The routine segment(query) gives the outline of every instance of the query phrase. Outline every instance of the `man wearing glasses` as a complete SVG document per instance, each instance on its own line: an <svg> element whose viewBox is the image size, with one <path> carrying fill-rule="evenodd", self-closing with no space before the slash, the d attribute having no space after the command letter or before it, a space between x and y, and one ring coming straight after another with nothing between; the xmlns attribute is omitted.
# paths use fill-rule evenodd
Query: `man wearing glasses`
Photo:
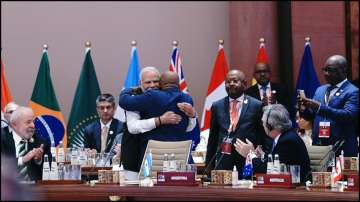
<svg viewBox="0 0 360 202"><path fill-rule="evenodd" d="M271 104L280 104L284 105L287 109L289 112L289 107L288 105L289 101L287 102L286 100L288 96L286 96L285 91L279 84L272 82L270 82L271 76L271 72L269 64L263 63L256 63L254 67L254 71L253 75L257 82L257 84L250 87L246 90L245 94L249 95L261 101L262 101L264 107L265 106Z"/></svg>
<svg viewBox="0 0 360 202"><path fill-rule="evenodd" d="M358 145L357 141L358 131L359 93L359 89L348 81L347 76L347 61L343 56L335 55L328 58L322 70L327 84L320 86L315 93L313 99L298 96L298 101L300 105L300 115L309 120L314 119L313 126L313 145L333 145L338 142L345 142L338 150L336 155L340 154L341 150L344 150L344 155L349 157L358 155Z"/></svg>

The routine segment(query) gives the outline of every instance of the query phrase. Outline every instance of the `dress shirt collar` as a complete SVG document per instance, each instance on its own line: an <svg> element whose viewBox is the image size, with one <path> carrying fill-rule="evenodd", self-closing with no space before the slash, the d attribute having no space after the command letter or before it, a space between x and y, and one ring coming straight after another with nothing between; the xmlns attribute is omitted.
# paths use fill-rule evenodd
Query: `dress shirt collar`
<svg viewBox="0 0 360 202"><path fill-rule="evenodd" d="M18 135L15 131L14 129L12 132L12 133L15 144L17 146L23 138Z"/></svg>
<svg viewBox="0 0 360 202"><path fill-rule="evenodd" d="M242 103L242 102L244 99L244 94L243 94L239 97L235 99L240 103ZM234 100L236 100L230 97L229 98L229 103L232 104L230 103Z"/></svg>
<svg viewBox="0 0 360 202"><path fill-rule="evenodd" d="M336 83L336 88L340 88L347 80L347 78L345 78L345 79L337 84Z"/></svg>
<svg viewBox="0 0 360 202"><path fill-rule="evenodd" d="M100 119L101 128L102 130L104 126L107 126L108 129L110 129L110 124L111 126L112 119L105 125Z"/></svg>
<svg viewBox="0 0 360 202"><path fill-rule="evenodd" d="M277 135L273 141L274 141L274 147L276 147L278 141L281 135L280 133L278 136Z"/></svg>
<svg viewBox="0 0 360 202"><path fill-rule="evenodd" d="M262 85L258 84L257 85L259 90L263 89L262 88ZM267 89L270 89L270 82L268 82L267 86L266 84Z"/></svg>

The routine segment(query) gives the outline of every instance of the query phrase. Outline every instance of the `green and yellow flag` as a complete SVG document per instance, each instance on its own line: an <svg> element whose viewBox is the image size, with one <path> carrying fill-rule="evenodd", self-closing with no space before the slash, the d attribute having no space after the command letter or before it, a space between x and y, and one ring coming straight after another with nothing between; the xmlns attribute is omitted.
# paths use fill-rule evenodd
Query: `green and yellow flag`
<svg viewBox="0 0 360 202"><path fill-rule="evenodd" d="M29 105L33 110L36 117L35 122L35 127L38 133L42 136L47 139L51 146L58 146L60 141L62 141L65 148L67 144L67 136L66 131L65 122L58 103L52 83L50 72L50 68L49 64L47 47L48 46L44 45L43 53L40 64L39 69Z"/></svg>
<svg viewBox="0 0 360 202"><path fill-rule="evenodd" d="M83 147L84 137L84 128L90 123L97 119L98 117L96 109L96 99L101 93L96 74L93 62L91 57L90 46L88 43L86 50L86 53L79 81L76 90L74 98L68 123L68 127L67 130L69 134L69 145L72 147Z"/></svg>

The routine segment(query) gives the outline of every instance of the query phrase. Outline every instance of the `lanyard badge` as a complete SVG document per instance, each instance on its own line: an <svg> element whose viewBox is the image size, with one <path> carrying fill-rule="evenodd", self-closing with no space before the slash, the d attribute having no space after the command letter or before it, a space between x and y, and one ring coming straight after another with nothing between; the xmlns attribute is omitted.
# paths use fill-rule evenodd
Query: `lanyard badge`
<svg viewBox="0 0 360 202"><path fill-rule="evenodd" d="M221 144L221 153L224 154L230 155L232 151L232 144L231 146L232 140L234 138L231 138L227 136L227 137L224 138L222 143Z"/></svg>
<svg viewBox="0 0 360 202"><path fill-rule="evenodd" d="M325 122L319 122L319 138L330 138L330 122L326 121L327 122L323 121Z"/></svg>

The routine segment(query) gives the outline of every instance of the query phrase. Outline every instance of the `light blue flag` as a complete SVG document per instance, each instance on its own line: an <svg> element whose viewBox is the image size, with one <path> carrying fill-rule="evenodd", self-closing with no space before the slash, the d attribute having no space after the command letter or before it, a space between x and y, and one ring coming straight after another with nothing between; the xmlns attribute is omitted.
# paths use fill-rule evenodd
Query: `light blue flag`
<svg viewBox="0 0 360 202"><path fill-rule="evenodd" d="M144 167L144 177L149 177L151 173L152 163L152 153L151 151L147 153L146 156Z"/></svg>
<svg viewBox="0 0 360 202"><path fill-rule="evenodd" d="M134 87L139 85L140 83L140 67L139 63L137 50L136 46L132 46L131 53L131 57L128 71L126 79L124 83L124 88ZM125 122L125 113L123 109L119 106L118 106L115 113L114 118L115 118L123 122Z"/></svg>
<svg viewBox="0 0 360 202"><path fill-rule="evenodd" d="M133 46L132 48L131 55L131 59L126 79L124 85L125 88L134 87L139 85L140 77L140 67L138 59L138 55L136 46Z"/></svg>

